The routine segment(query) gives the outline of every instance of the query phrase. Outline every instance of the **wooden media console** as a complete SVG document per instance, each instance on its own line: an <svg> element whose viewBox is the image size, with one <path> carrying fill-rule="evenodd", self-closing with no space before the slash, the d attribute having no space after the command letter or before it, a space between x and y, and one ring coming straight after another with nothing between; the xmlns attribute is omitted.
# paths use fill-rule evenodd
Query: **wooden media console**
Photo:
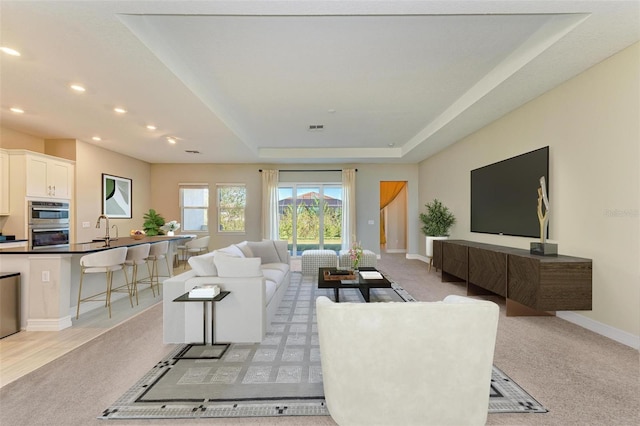
<svg viewBox="0 0 640 426"><path fill-rule="evenodd" d="M466 282L468 295L496 294L506 298L507 316L524 315L552 315L559 310L592 310L592 260L588 259L561 255L555 256L545 256L533 255L526 250L462 240L441 240L434 242L433 262L436 268L442 270L442 282Z"/></svg>

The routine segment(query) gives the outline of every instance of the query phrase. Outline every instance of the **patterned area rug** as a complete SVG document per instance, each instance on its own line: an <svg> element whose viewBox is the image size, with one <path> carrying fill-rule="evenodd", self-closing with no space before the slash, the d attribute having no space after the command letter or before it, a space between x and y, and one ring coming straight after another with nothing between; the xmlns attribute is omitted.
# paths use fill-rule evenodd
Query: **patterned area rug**
<svg viewBox="0 0 640 426"><path fill-rule="evenodd" d="M333 289L317 289L314 277L293 273L290 286L264 341L259 344L232 344L220 359L175 359L188 345L181 345L160 362L100 416L101 419L127 419L291 416L330 415L324 402L319 346L315 314L315 299L322 294L332 298ZM489 412L546 412L547 410L495 366L492 378ZM371 302L411 302L416 300L391 279L392 289L371 289ZM341 290L341 302L364 302L357 289Z"/></svg>

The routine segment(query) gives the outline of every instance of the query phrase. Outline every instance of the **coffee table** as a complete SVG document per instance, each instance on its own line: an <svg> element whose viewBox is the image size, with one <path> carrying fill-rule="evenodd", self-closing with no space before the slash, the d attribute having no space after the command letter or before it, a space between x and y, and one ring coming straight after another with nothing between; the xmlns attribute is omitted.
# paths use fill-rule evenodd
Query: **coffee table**
<svg viewBox="0 0 640 426"><path fill-rule="evenodd" d="M339 268L332 267L319 268L318 281L318 288L333 288L334 290L335 302L339 302L339 290L347 288L353 289L358 288L366 303L370 302L370 288L392 288L391 283L385 276L381 279L365 280L359 273L355 280L325 280L325 271L335 271ZM372 267L361 267L360 271L377 271L377 269Z"/></svg>

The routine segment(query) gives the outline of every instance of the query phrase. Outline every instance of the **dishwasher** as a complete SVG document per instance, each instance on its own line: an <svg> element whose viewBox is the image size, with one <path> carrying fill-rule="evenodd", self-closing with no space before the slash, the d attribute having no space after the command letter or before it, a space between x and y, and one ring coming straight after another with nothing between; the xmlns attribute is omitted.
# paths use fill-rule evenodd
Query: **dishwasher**
<svg viewBox="0 0 640 426"><path fill-rule="evenodd" d="M4 272L0 272L0 339L20 331L20 273Z"/></svg>

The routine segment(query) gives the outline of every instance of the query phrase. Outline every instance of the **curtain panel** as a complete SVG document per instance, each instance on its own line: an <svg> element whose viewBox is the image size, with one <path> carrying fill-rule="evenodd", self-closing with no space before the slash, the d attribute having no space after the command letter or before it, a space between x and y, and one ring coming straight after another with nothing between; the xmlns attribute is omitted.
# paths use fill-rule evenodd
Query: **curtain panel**
<svg viewBox="0 0 640 426"><path fill-rule="evenodd" d="M406 182L402 181L391 181L389 182L381 182L380 185L380 244L386 244L386 238L385 219L384 208L390 204L398 195L406 185Z"/></svg>
<svg viewBox="0 0 640 426"><path fill-rule="evenodd" d="M356 169L344 169L342 173L342 249L348 249L353 243L357 241L357 237L354 233L357 231L356 222L356 201L355 197L356 191Z"/></svg>
<svg viewBox="0 0 640 426"><path fill-rule="evenodd" d="M261 211L262 227L262 237L265 239L270 239L275 240L279 239L278 210L278 192L279 174L278 170L263 170L261 174L262 180L262 207Z"/></svg>

